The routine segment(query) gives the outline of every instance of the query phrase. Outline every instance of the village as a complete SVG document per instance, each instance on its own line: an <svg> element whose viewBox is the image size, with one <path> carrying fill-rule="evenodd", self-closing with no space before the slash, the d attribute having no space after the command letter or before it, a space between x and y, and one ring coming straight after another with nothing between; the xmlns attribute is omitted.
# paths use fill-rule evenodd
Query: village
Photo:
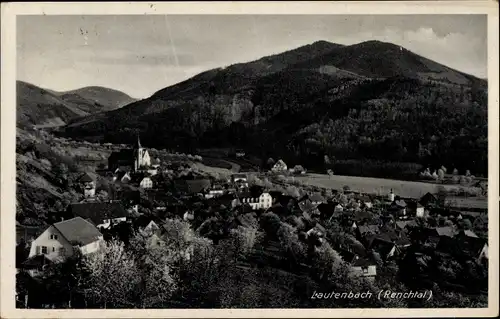
<svg viewBox="0 0 500 319"><path fill-rule="evenodd" d="M153 245L161 245L162 239L169 235L164 223L168 219L178 219L190 224L198 233L216 243L228 236L232 229L243 226L263 229L267 239L253 248L253 252L240 262L241 267L271 266L289 271L306 273L314 261L308 255L326 245L330 245L359 277L374 281L399 276L397 270L406 262L416 269L425 269L432 258L444 264L457 261L466 264L487 265L488 255L487 224L487 211L470 211L450 209L439 196L429 193L420 198L403 198L392 190L386 194L365 194L353 191L346 185L343 189L335 190L312 188L306 190L284 184L278 177L285 174L305 174L303 168L289 169L282 159L277 161L270 170L256 177L246 173L235 173L228 177L205 175L189 170L189 165L184 163L166 162L153 158L137 136L137 141L133 147L114 152L109 156L107 168L82 174L79 180L82 201L71 203L53 217L53 223L45 228L16 225L18 250L26 252L16 259L16 267L34 277L40 276L48 265L62 263L77 252L86 255L98 252L104 241L115 237L126 243L137 232L150 237ZM290 225L308 251L304 256L294 256L297 264L290 266L287 250L281 249L275 224L281 222ZM108 192L96 191L98 181L105 181ZM436 282L438 274L420 274L428 277L431 282ZM453 286L452 279L443 284Z"/></svg>

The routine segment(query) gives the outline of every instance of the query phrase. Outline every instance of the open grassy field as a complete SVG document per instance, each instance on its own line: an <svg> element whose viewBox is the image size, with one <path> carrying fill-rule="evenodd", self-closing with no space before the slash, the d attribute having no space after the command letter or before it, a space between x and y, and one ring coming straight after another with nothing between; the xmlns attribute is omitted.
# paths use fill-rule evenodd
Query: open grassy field
<svg viewBox="0 0 500 319"><path fill-rule="evenodd" d="M487 209L488 207L488 202L487 197L447 197L446 200L446 204L451 206L452 207L457 208L480 209Z"/></svg>
<svg viewBox="0 0 500 319"><path fill-rule="evenodd" d="M387 179L336 175L332 176L324 174L312 174L312 173L305 176L298 176L294 177L295 181L298 181L307 185L340 190L347 185L351 190L365 193L378 194L388 194L391 188L395 194L406 198L419 198L428 192L433 193L438 193L438 187L443 187L447 190L452 190L456 188L456 185L450 185L442 184L438 185L429 183L420 182L404 181Z"/></svg>

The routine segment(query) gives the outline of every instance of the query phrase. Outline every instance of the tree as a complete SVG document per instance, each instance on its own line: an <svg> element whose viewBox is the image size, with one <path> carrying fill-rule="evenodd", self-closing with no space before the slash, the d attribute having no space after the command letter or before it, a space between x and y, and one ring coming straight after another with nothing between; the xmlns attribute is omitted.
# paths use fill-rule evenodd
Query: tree
<svg viewBox="0 0 500 319"><path fill-rule="evenodd" d="M445 172L441 167L438 171L438 178L440 181L444 181L445 173Z"/></svg>
<svg viewBox="0 0 500 319"><path fill-rule="evenodd" d="M296 198L300 197L300 194L298 188L294 186L289 186L288 188L287 186L286 192L288 195Z"/></svg>
<svg viewBox="0 0 500 319"><path fill-rule="evenodd" d="M281 226L281 222L279 217L275 214L271 212L263 213L260 219L260 224L262 228L269 237L274 238L277 234L277 233Z"/></svg>
<svg viewBox="0 0 500 319"><path fill-rule="evenodd" d="M330 157L329 159L328 155L324 155L324 163L327 167L328 166L331 164Z"/></svg>
<svg viewBox="0 0 500 319"><path fill-rule="evenodd" d="M84 261L90 272L89 287L88 293L90 297L105 308L132 308L137 307L137 295L140 291L140 276L138 276L138 268L131 254L125 251L124 244L116 240L108 242L103 242L101 248L98 252L86 256Z"/></svg>
<svg viewBox="0 0 500 319"><path fill-rule="evenodd" d="M349 192L351 190L349 186L348 185L344 185L342 189L343 189L344 192Z"/></svg>
<svg viewBox="0 0 500 319"><path fill-rule="evenodd" d="M269 158L267 161L267 163L268 167L272 167L275 163L275 160L273 158Z"/></svg>

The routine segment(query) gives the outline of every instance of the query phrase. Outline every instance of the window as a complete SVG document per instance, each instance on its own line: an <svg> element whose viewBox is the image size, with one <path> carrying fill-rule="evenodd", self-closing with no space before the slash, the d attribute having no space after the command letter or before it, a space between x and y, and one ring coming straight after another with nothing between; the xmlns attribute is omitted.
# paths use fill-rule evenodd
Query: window
<svg viewBox="0 0 500 319"><path fill-rule="evenodd" d="M55 247L52 247L52 252L55 252Z"/></svg>
<svg viewBox="0 0 500 319"><path fill-rule="evenodd" d="M54 234L51 234L50 237L51 240L57 240L58 238L58 236Z"/></svg>
<svg viewBox="0 0 500 319"><path fill-rule="evenodd" d="M368 273L368 267L362 267L362 270L364 274Z"/></svg>
<svg viewBox="0 0 500 319"><path fill-rule="evenodd" d="M59 256L65 256L65 248L64 247L60 247L59 250Z"/></svg>
<svg viewBox="0 0 500 319"><path fill-rule="evenodd" d="M47 254L48 252L48 250L46 246L42 246L41 250L42 252L42 254Z"/></svg>

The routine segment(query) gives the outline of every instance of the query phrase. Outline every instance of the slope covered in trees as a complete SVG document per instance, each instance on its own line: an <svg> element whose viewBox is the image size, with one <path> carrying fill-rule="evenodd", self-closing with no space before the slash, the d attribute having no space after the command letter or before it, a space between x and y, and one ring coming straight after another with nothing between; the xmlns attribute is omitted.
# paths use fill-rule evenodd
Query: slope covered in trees
<svg viewBox="0 0 500 319"><path fill-rule="evenodd" d="M244 148L248 153L262 158L279 157L292 164L299 163L313 169L324 170L323 155L340 160L353 160L359 162L415 163L421 165L456 167L460 170L470 169L476 175L487 175L487 82L432 61L393 44L374 41L348 46L343 46L321 41L297 49L248 63L207 71L179 84L161 90L151 97L98 117L89 117L71 124L61 133L76 138L117 143L130 143L139 131L148 147L173 148L192 153L199 148L222 147Z"/></svg>

